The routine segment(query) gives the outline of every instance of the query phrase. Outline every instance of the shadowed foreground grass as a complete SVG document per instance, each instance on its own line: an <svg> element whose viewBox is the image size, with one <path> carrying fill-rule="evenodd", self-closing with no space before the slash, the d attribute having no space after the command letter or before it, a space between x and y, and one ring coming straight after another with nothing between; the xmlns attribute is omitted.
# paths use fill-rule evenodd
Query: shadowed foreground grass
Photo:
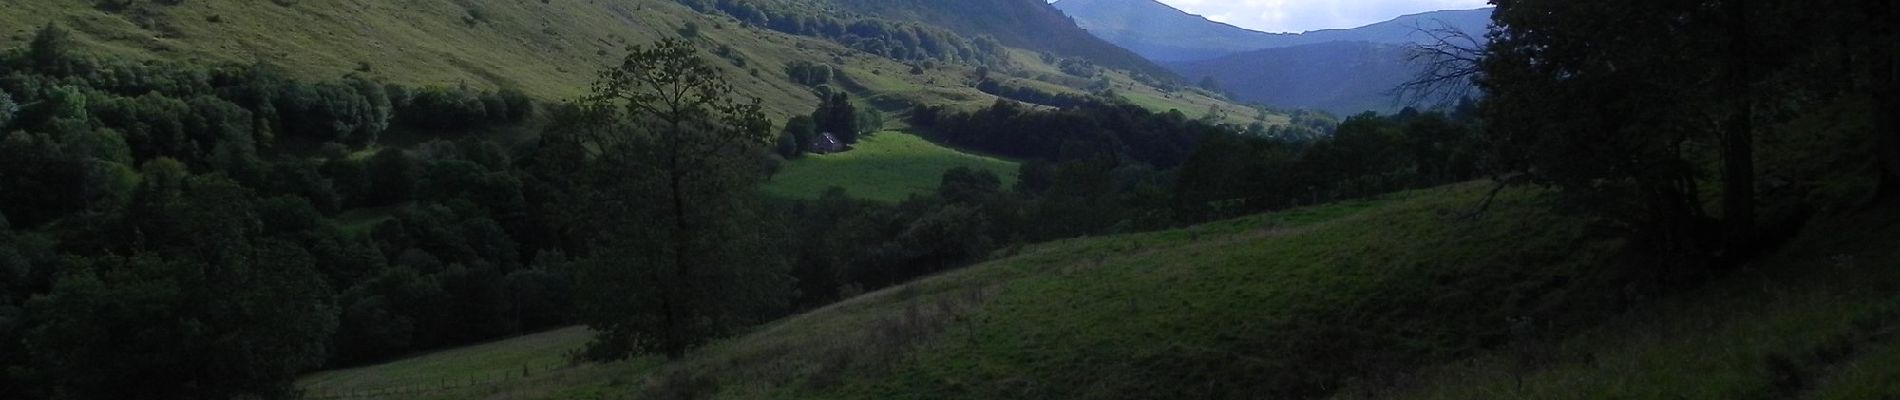
<svg viewBox="0 0 1900 400"><path fill-rule="evenodd" d="M1645 294L1618 241L1593 233L1586 220L1549 213L1541 191L1509 189L1481 219L1459 218L1482 200L1487 185L1466 184L1224 221L1173 231L1060 241L1003 254L995 261L873 293L761 327L748 334L715 343L676 363L650 359L591 365L489 387L438 393L437 398L1014 399L1281 398L1560 398L1711 399L1762 398L1891 399L1900 371L1900 245L1900 219L1890 213L1825 216L1785 249L1695 289L1660 298Z"/></svg>
<svg viewBox="0 0 1900 400"><path fill-rule="evenodd" d="M477 345L442 351L381 364L348 369L321 372L304 377L297 382L297 386L312 395L420 386L427 388L455 385L465 385L470 381L488 381L543 373L570 366L568 354L581 348L594 334L582 326L562 329Z"/></svg>
<svg viewBox="0 0 1900 400"><path fill-rule="evenodd" d="M1827 217L1807 228L1802 236L1782 250L1700 289L1666 298L1568 338L1521 344L1424 370L1416 385L1354 388L1337 398L1466 399L1507 398L1566 399L1742 399L1777 398L1882 400L1900 397L1900 245L1900 214L1884 211Z"/></svg>
<svg viewBox="0 0 1900 400"><path fill-rule="evenodd" d="M1366 366L1405 365L1471 351L1509 331L1508 315L1527 307L1573 302L1567 287L1587 285L1615 243L1585 240L1581 223L1536 212L1537 192L1509 191L1490 216L1474 222L1451 218L1477 205L1486 187L1464 185L1212 223L1183 230L1063 241L1036 246L995 261L867 295L762 327L753 333L713 344L683 361L656 367L652 360L608 365L516 383L518 390L539 392L545 399L692 395L727 398L1198 398L1237 393L1313 394L1361 374ZM1517 299L1521 306L1495 307L1497 299Z"/></svg>

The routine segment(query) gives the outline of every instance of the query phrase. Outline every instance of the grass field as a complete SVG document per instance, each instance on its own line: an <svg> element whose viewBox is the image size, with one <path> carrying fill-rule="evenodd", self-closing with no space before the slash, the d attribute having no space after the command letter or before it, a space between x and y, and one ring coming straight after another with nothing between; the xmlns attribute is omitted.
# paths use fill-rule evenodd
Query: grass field
<svg viewBox="0 0 1900 400"><path fill-rule="evenodd" d="M297 383L298 387L313 395L380 390L405 387L426 389L447 386L460 386L475 382L515 379L570 367L568 353L580 349L592 336L592 332L579 326L478 345L448 350L371 366L322 372L303 377Z"/></svg>
<svg viewBox="0 0 1900 400"><path fill-rule="evenodd" d="M1483 198L1482 185L1462 185L1207 224L1180 230L1056 242L1031 247L1014 256L860 297L759 328L750 334L717 343L676 364L649 360L597 365L510 382L498 388L440 394L438 398L648 398L659 392L692 392L716 398L950 399L955 398L1200 398L1221 393L1264 393L1300 397L1443 399L1540 398L1718 399L1753 398L1892 399L1900 358L1900 246L1900 216L1887 213L1832 216L1777 254L1696 290L1660 299L1631 299L1615 261L1617 241L1595 240L1581 220L1548 214L1538 191L1508 190L1488 216L1470 221L1454 218ZM1580 312L1620 301L1639 306L1624 312ZM1408 379L1360 379L1369 376L1404 376Z"/></svg>
<svg viewBox="0 0 1900 400"><path fill-rule="evenodd" d="M1526 297L1537 305L1563 298L1561 294L1537 295L1525 287L1475 288L1467 298L1432 299L1442 276L1498 281L1511 274L1582 281L1602 259L1601 243L1578 242L1579 223L1533 212L1534 192L1510 192L1493 217L1477 222L1447 222L1446 213L1469 209L1482 197L1483 187L1469 185L1213 223L1181 230L1056 242L1025 249L1015 256L871 294L759 328L751 334L715 344L684 361L657 368L650 363L614 364L515 384L549 398L599 398L675 387L674 382L717 381L716 398L1196 398L1224 388L1207 383L1273 384L1259 377L1300 377L1306 371L1345 367L1315 364L1332 357L1363 357L1381 350L1423 358L1469 349L1472 342L1438 337L1407 347L1406 335L1441 324L1463 329L1483 322L1438 320L1432 312L1387 319L1395 312L1431 306L1441 310L1469 310L1496 297ZM1341 352L1325 343L1355 334L1365 346ZM1525 259L1539 263L1508 272L1502 267ZM1324 320L1345 331L1323 329L1312 322ZM1474 314L1472 318L1496 317L1506 310Z"/></svg>
<svg viewBox="0 0 1900 400"><path fill-rule="evenodd" d="M766 192L775 196L804 199L817 197L830 187L842 187L853 197L888 202L901 201L913 194L935 192L944 172L957 167L966 167L993 172L1001 178L1006 189L1015 182L1018 164L1007 160L962 152L936 144L914 134L900 131L887 131L861 139L854 150L834 155L811 155L792 161L765 186Z"/></svg>
<svg viewBox="0 0 1900 400"><path fill-rule="evenodd" d="M1336 398L1459 399L1508 398L1541 399L1755 399L1780 398L1879 400L1900 398L1900 268L1900 215L1886 211L1830 217L1805 229L1807 233L1781 251L1704 288L1665 299L1568 338L1523 344L1427 369L1418 380L1424 384L1407 387L1357 387Z"/></svg>

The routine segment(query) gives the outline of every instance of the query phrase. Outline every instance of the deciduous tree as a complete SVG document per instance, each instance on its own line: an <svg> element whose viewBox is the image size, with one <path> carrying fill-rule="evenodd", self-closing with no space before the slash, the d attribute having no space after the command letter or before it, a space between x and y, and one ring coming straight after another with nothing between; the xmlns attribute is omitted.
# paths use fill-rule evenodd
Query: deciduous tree
<svg viewBox="0 0 1900 400"><path fill-rule="evenodd" d="M753 161L771 143L772 135L758 100L739 101L719 70L703 60L689 43L676 40L665 40L648 47L634 46L620 65L605 72L591 94L581 100L585 122L550 133L549 146L573 149L586 157L576 196L587 212L569 219L594 232L591 259L578 270L580 319L601 332L593 355L614 358L651 350L678 359L694 346L761 316L761 311L781 306L789 293L783 262L758 247L766 245L758 227L750 226L757 208L751 203L760 175Z"/></svg>

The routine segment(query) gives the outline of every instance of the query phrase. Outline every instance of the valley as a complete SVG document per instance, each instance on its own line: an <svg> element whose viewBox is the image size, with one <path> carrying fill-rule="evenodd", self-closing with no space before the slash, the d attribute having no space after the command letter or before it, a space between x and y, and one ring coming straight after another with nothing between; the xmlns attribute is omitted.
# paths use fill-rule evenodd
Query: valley
<svg viewBox="0 0 1900 400"><path fill-rule="evenodd" d="M12 0L0 10L0 398L109 399L1757 399L1892 400L1900 390L1900 161L1891 10L1858 0L1494 1L1493 7L1453 11L1428 1L1245 4L1160 0L103 0ZM1263 20L1340 17L1305 33L1267 33ZM1408 92L1423 76L1444 79L1429 92ZM1418 59L1432 45L1452 58Z"/></svg>

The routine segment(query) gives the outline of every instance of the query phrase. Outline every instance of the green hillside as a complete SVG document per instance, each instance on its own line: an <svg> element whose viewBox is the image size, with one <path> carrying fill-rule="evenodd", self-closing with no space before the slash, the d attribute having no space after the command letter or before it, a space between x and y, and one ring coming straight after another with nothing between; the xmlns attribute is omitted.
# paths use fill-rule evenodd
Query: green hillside
<svg viewBox="0 0 1900 400"><path fill-rule="evenodd" d="M1050 243L992 262L864 296L759 328L748 335L720 342L679 363L656 365L653 359L590 366L481 388L435 392L440 399L502 393L529 398L665 398L691 393L719 398L1200 398L1237 393L1277 393L1290 397L1465 399L1476 398L1769 398L1793 389L1824 399L1878 399L1893 392L1900 299L1893 296L1900 253L1872 238L1893 237L1897 216L1889 212L1828 218L1823 233L1804 236L1785 250L1711 285L1606 318L1595 308L1645 305L1641 290L1618 282L1617 241L1593 240L1581 221L1539 211L1546 198L1538 191L1508 190L1488 215L1472 222L1454 218L1482 200L1486 186L1462 185L1213 223L1180 230Z"/></svg>
<svg viewBox="0 0 1900 400"><path fill-rule="evenodd" d="M562 100L584 93L602 68L616 62L626 47L680 35L689 23L696 27L702 49L732 48L726 70L740 93L763 98L775 119L808 112L817 99L809 88L790 82L783 68L794 60L838 65L846 76L889 81L863 87L866 92L924 104L986 104L991 98L966 84L971 67L950 64L913 76L910 66L892 59L855 51L822 39L789 35L740 23L730 17L700 13L669 0L559 1L551 2L476 0L449 2L417 1L311 0L262 3L232 0L191 1L172 6L140 2L117 12L102 11L89 2L30 0L11 2L0 14L0 26L11 27L0 35L0 47L16 47L30 39L32 30L51 21L73 28L81 42L104 54L137 58L275 64L306 80L326 80L357 69L407 85L468 85L480 88L515 88L547 100ZM1021 68L1036 68L1034 59Z"/></svg>
<svg viewBox="0 0 1900 400"><path fill-rule="evenodd" d="M699 355L658 372L630 369L619 373L670 377L647 386L716 381L720 398L1200 398L1227 393L1284 393L1290 397L1317 394L1367 367L1405 365L1471 351L1508 332L1507 317L1521 313L1539 314L1593 296L1591 284L1616 244L1585 240L1578 221L1536 213L1537 193L1509 192L1501 210L1477 222L1446 223L1445 214L1474 206L1485 192L1481 186L1468 185L1219 222L1182 230L1060 242L1023 250L1020 255L869 295L761 328L757 333L712 346ZM650 387L605 385L612 391L655 390ZM1490 306L1495 299L1513 299L1514 307Z"/></svg>
<svg viewBox="0 0 1900 400"><path fill-rule="evenodd" d="M1056 8L1041 0L972 0L950 1L922 0L822 0L845 10L909 20L926 21L971 35L992 35L1009 46L1084 58L1107 66L1159 76L1173 76L1167 70L1136 54L1095 37L1078 27Z"/></svg>
<svg viewBox="0 0 1900 400"><path fill-rule="evenodd" d="M1786 248L1704 288L1668 298L1568 337L1528 341L1424 369L1413 385L1357 385L1334 398L1453 399L1494 398L1577 399L1628 398L1744 399L1751 398L1853 399L1890 399L1900 394L1900 275L1900 252L1893 245L1900 232L1900 215L1887 210L1823 219Z"/></svg>
<svg viewBox="0 0 1900 400"><path fill-rule="evenodd" d="M705 45L730 44L747 57L749 68L760 70L762 77L744 76L742 68L733 67L733 82L744 93L763 98L780 116L804 111L817 100L809 90L782 79L780 68L789 59L828 58L841 50L823 43L739 28L666 1L564 2L532 2L473 0L460 2L316 0L294 2L290 5L226 0L194 1L172 6L142 5L138 10L107 13L80 2L34 0L10 3L8 12L0 12L0 24L26 31L50 21L72 27L82 39L110 53L137 57L247 63L260 62L282 65L304 79L322 80L367 66L371 74L405 84L512 87L552 101L583 94L600 69L618 60L624 47L674 36L687 23L699 24ZM869 58L853 61L868 68L898 68ZM5 38L7 47L17 45L28 38L24 33Z"/></svg>
<svg viewBox="0 0 1900 400"><path fill-rule="evenodd" d="M301 378L296 385L314 397L335 396L358 391L397 389L417 390L469 385L473 382L488 382L511 379L573 367L568 355L582 347L593 335L592 331L579 327L572 327L414 357L367 367L322 372Z"/></svg>

